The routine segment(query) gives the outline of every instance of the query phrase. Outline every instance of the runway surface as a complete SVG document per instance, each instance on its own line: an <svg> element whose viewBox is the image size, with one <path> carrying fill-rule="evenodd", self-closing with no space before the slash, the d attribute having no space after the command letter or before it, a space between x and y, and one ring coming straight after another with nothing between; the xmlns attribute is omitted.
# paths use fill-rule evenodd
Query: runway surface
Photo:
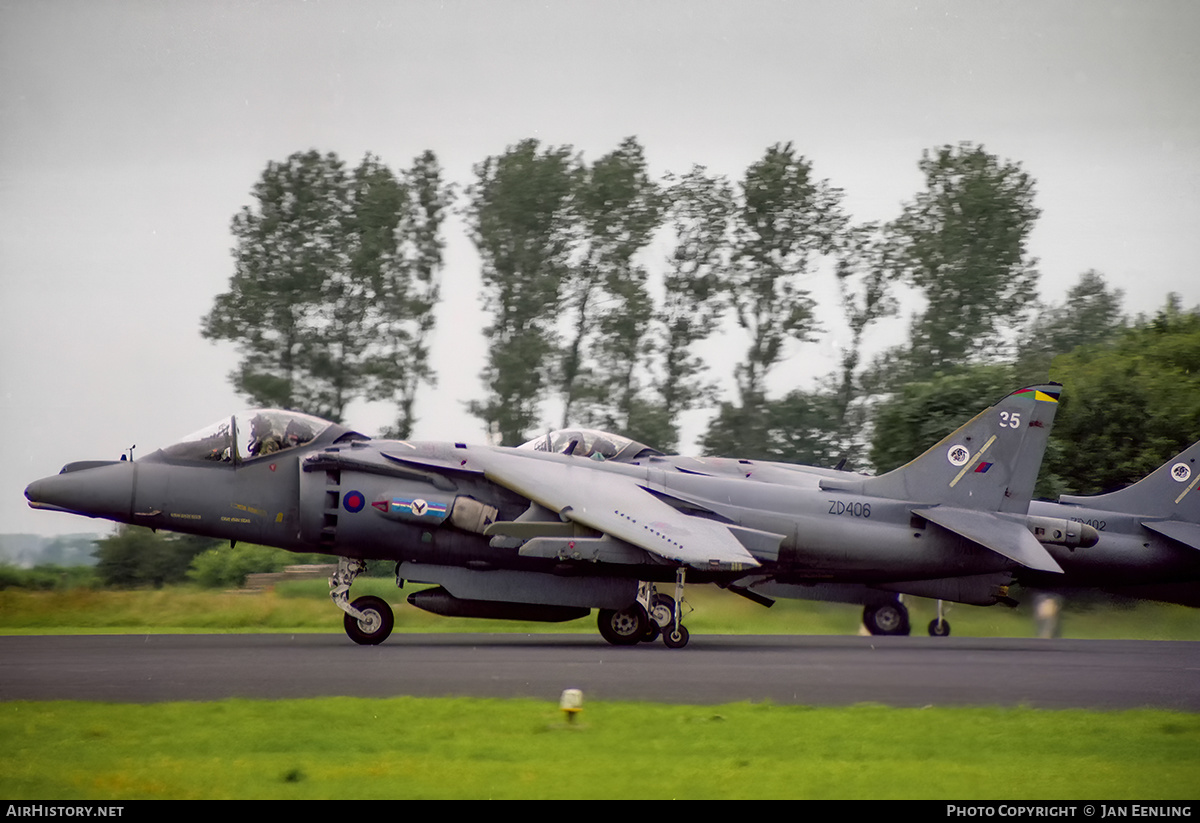
<svg viewBox="0 0 1200 823"><path fill-rule="evenodd" d="M467 634L395 635L379 647L361 647L336 634L264 635L0 636L0 699L71 699L125 702L335 696L436 696L525 697L555 700L565 688L581 688L590 700L644 700L699 704L770 700L781 704L842 705L869 702L903 707L978 705L1111 709L1147 707L1200 711L1200 642L1039 640L903 637L695 636L685 650L667 650L659 643L619 649L587 635Z"/></svg>

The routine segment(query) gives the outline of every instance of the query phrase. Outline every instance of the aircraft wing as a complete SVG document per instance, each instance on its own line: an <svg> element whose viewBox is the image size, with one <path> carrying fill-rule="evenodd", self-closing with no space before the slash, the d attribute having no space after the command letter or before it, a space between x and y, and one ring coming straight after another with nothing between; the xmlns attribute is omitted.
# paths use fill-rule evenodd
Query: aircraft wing
<svg viewBox="0 0 1200 823"><path fill-rule="evenodd" d="M1195 549L1200 549L1200 524L1177 520L1170 520L1154 521L1149 520L1141 522L1144 527Z"/></svg>
<svg viewBox="0 0 1200 823"><path fill-rule="evenodd" d="M586 462L564 463L494 452L475 461L482 464L486 478L542 505L563 517L631 544L659 556L698 568L728 567L745 568L759 566L758 562L726 526L716 521L684 514L653 496L629 476L597 470Z"/></svg>
<svg viewBox="0 0 1200 823"><path fill-rule="evenodd" d="M914 514L1000 554L1022 565L1035 570L1062 573L1062 569L1045 548L1041 545L1024 524L991 513L941 506L913 509Z"/></svg>

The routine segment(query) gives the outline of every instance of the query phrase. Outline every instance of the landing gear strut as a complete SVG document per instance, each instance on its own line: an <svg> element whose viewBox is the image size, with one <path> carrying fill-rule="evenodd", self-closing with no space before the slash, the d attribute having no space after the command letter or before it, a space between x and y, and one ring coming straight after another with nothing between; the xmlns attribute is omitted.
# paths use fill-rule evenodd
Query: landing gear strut
<svg viewBox="0 0 1200 823"><path fill-rule="evenodd" d="M348 597L350 588L355 578L365 570L365 564L361 559L339 558L337 568L329 580L331 600L345 613L344 628L348 636L359 645L376 645L383 642L391 633L394 625L394 614L388 603L382 599L374 596L364 596L350 602Z"/></svg>
<svg viewBox="0 0 1200 823"><path fill-rule="evenodd" d="M681 566L677 569L675 595L674 599L663 596L664 601L670 601L672 607L669 614L669 622L662 627L662 635L664 644L667 648L676 649L685 647L690 639L687 629L681 624L681 615L680 611L685 581L685 568Z"/></svg>

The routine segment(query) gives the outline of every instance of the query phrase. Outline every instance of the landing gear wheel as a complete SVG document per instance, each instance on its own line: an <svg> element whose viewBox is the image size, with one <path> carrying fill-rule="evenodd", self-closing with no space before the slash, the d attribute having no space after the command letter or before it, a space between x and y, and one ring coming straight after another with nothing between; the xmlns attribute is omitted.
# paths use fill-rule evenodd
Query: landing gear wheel
<svg viewBox="0 0 1200 823"><path fill-rule="evenodd" d="M375 596L362 596L351 603L352 607L364 615L363 619L358 619L347 613L344 617L344 627L347 634L353 641L361 645L379 645L391 634L394 624L394 614L387 602Z"/></svg>
<svg viewBox="0 0 1200 823"><path fill-rule="evenodd" d="M662 631L652 618L648 622L648 626L646 632L641 638L641 642L646 643L652 643L660 638Z"/></svg>
<svg viewBox="0 0 1200 823"><path fill-rule="evenodd" d="M673 649L677 649L685 647L689 640L689 633L685 626L680 625L677 629L669 627L663 630L663 641L667 648Z"/></svg>
<svg viewBox="0 0 1200 823"><path fill-rule="evenodd" d="M603 638L611 644L620 646L635 645L646 635L650 621L645 609L639 603L618 611L600 608L598 616L598 628Z"/></svg>
<svg viewBox="0 0 1200 823"><path fill-rule="evenodd" d="M945 637L950 635L951 631L949 621L934 619L929 623L928 630L929 635L935 637Z"/></svg>
<svg viewBox="0 0 1200 823"><path fill-rule="evenodd" d="M872 635L907 635L911 632L907 609L901 604L896 602L873 607L864 607L863 622L865 626Z"/></svg>
<svg viewBox="0 0 1200 823"><path fill-rule="evenodd" d="M649 615L652 620L660 629L664 629L674 621L675 609L675 600L671 596L664 594L656 594L650 608Z"/></svg>

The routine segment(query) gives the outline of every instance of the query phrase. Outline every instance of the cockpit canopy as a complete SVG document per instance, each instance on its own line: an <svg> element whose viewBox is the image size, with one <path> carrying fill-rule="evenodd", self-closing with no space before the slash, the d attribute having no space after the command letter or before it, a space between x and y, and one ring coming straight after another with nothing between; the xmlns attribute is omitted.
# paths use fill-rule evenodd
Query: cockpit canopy
<svg viewBox="0 0 1200 823"><path fill-rule="evenodd" d="M288 450L311 442L334 424L322 419L298 412L274 409L255 409L240 412L184 437L179 442L161 450L165 456L175 459L236 463Z"/></svg>
<svg viewBox="0 0 1200 823"><path fill-rule="evenodd" d="M573 428L553 431L522 444L519 448L540 451L562 453L599 460L615 460L619 462L628 462L638 458L663 453L625 437L608 432L593 429Z"/></svg>

